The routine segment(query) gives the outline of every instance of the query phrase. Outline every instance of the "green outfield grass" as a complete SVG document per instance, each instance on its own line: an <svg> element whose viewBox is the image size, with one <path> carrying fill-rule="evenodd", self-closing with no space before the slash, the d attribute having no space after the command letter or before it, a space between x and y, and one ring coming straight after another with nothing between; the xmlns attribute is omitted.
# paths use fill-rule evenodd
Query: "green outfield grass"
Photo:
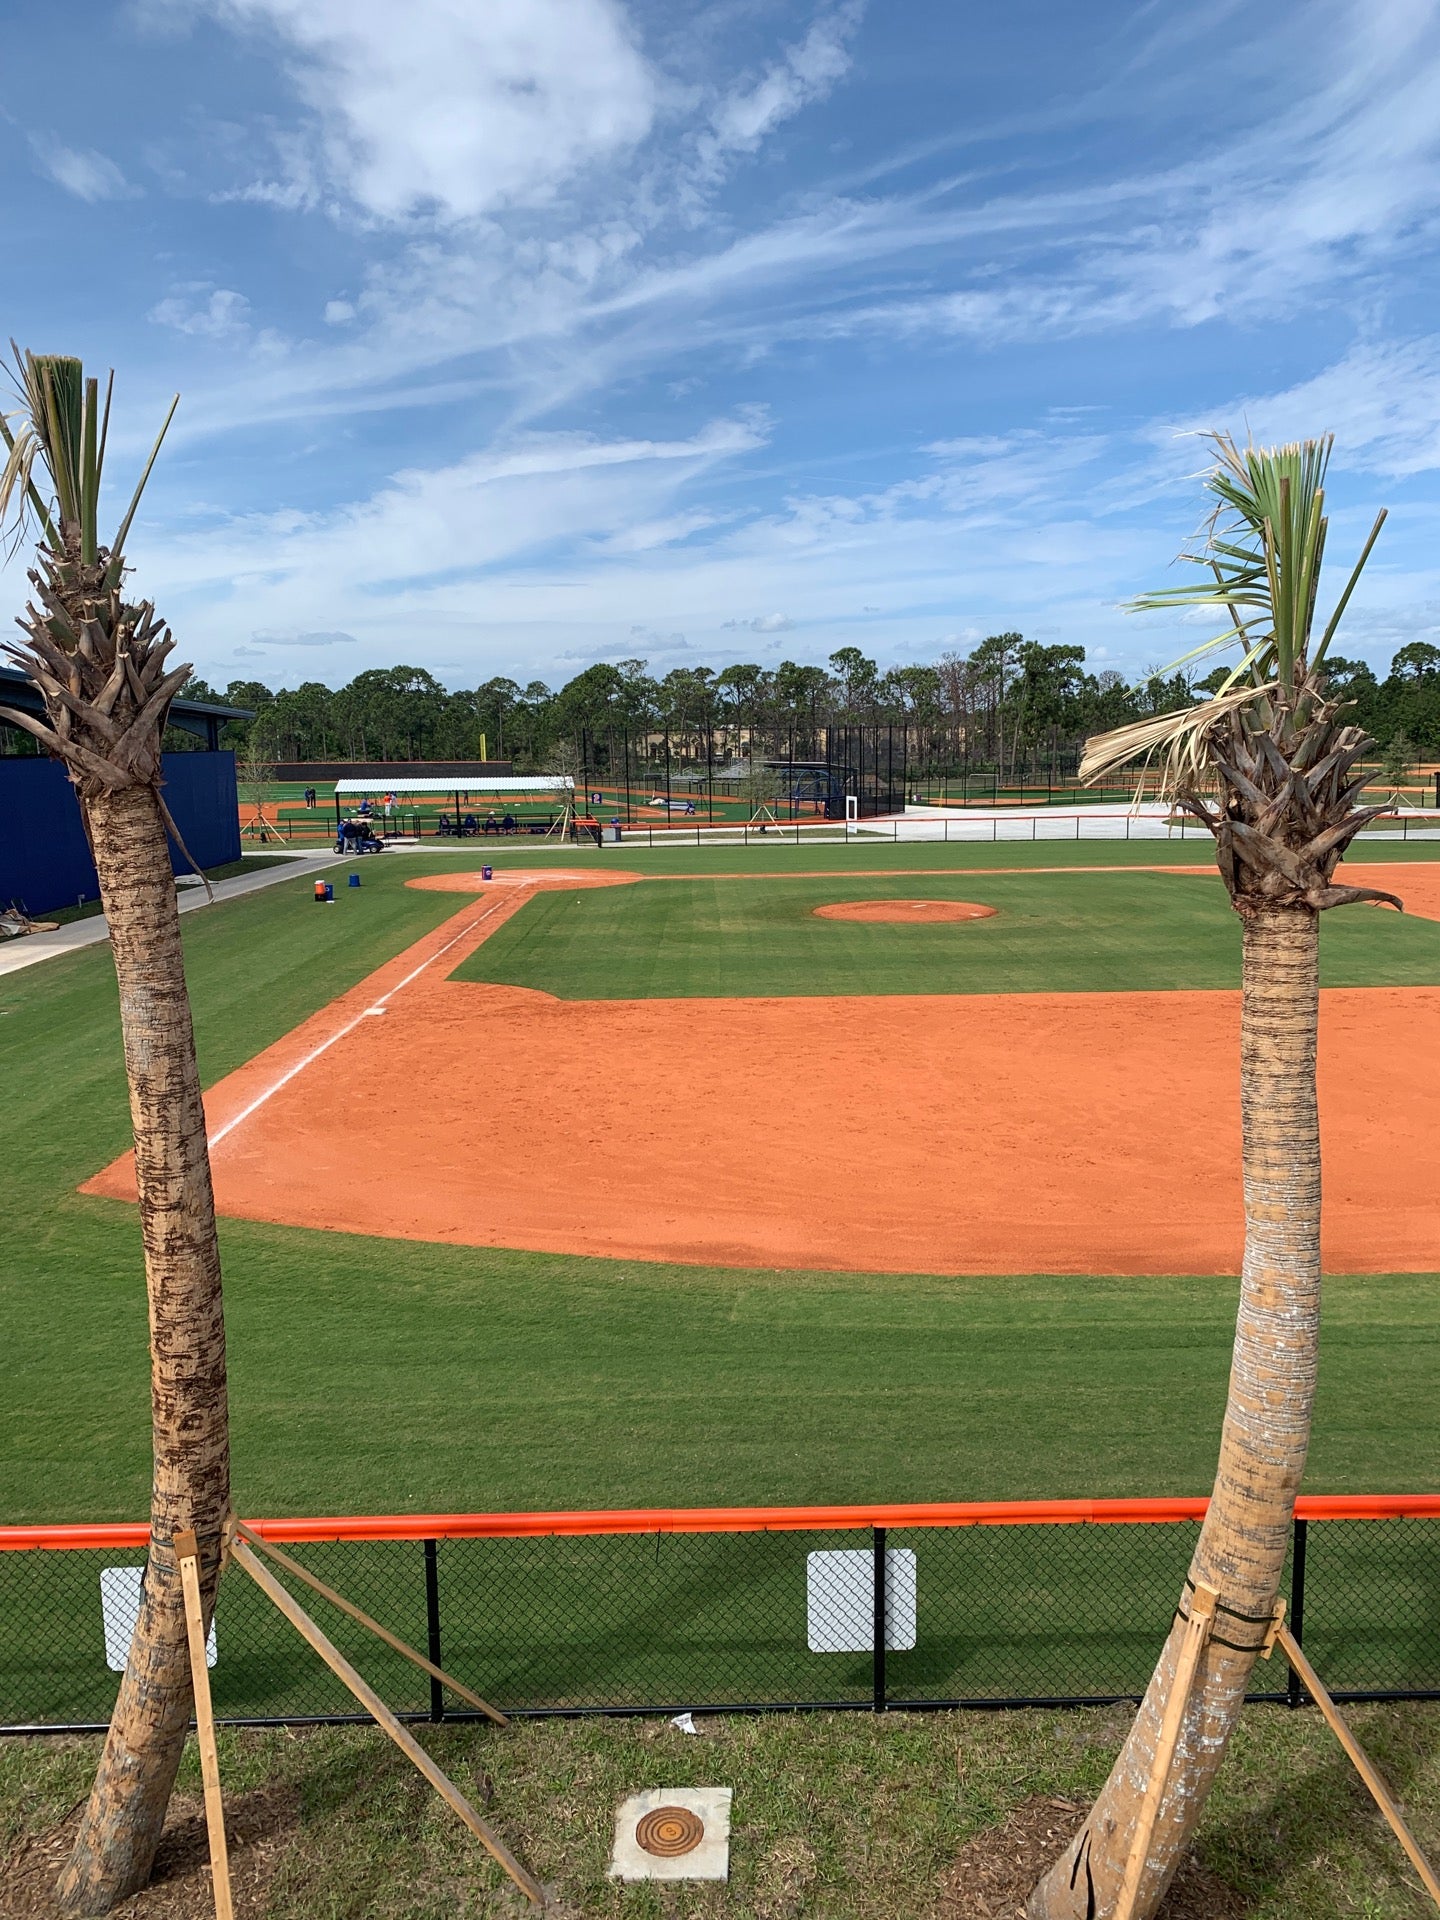
<svg viewBox="0 0 1440 1920"><path fill-rule="evenodd" d="M703 997L1216 989L1239 985L1240 930L1218 879L1148 872L1070 874L946 875L887 880L668 879L654 885L539 895L460 965L454 977L524 986L573 1000ZM1369 909L1329 915L1322 932L1322 981L1329 987L1440 983L1440 924ZM836 900L969 900L996 908L993 919L921 926L818 920L813 908Z"/></svg>
<svg viewBox="0 0 1440 1920"><path fill-rule="evenodd" d="M1233 1279L939 1279L664 1267L385 1241L235 1222L223 1226L233 1367L237 1481L252 1512L1199 1491L1209 1482L1235 1295ZM95 947L0 981L7 1097L0 1114L8 1254L0 1283L0 1520L118 1518L144 1512L148 1477L146 1322L135 1212L74 1189L128 1144L127 1112L109 952ZM213 1083L463 904L455 895L406 889L403 880L445 861L369 860L362 889L318 909L303 878L184 919L203 1075ZM1331 1282L1313 1485L1355 1489L1412 1487L1434 1478L1432 1393L1438 1345L1432 1280L1410 1276ZM367 1116L357 1109L353 1138L363 1168ZM581 899L642 899L633 889Z"/></svg>

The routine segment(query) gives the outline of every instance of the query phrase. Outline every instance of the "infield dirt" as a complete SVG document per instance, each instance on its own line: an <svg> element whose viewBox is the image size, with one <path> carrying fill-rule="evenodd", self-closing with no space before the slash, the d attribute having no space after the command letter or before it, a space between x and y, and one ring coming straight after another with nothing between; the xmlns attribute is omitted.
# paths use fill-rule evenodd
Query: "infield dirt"
<svg viewBox="0 0 1440 1920"><path fill-rule="evenodd" d="M889 1272L1233 1273L1241 1255L1236 993L1178 992L563 1002L529 989L450 980L445 975L531 896L530 884L494 889L212 1089L207 1096L218 1207L234 1217L411 1239L674 1262ZM1325 1262L1333 1272L1375 1273L1440 1269L1440 1215L1431 1196L1440 1125L1429 1082L1440 1039L1440 988L1365 988L1323 994L1320 1074L1326 1170ZM129 1155L87 1182L85 1192L134 1199ZM612 884L632 874L533 875L539 885ZM1434 913L1440 888L1421 886Z"/></svg>

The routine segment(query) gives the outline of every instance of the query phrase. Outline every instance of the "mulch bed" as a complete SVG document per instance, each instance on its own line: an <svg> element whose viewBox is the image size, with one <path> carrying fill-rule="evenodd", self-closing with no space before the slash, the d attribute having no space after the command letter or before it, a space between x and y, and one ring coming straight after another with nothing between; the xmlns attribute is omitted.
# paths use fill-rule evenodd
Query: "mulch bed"
<svg viewBox="0 0 1440 1920"><path fill-rule="evenodd" d="M176 1794L168 1814L151 1884L112 1911L118 1920L212 1920L213 1910L203 1799L195 1795ZM237 1919L256 1920L264 1912L266 1892L298 1821L298 1799L292 1788L268 1788L226 1796L226 1824L234 1909ZM24 1838L0 1866L0 1920L52 1920L61 1913L52 1890L71 1846L80 1811L78 1807L47 1832Z"/></svg>
<svg viewBox="0 0 1440 1920"><path fill-rule="evenodd" d="M1003 1823L974 1836L961 1850L944 1876L933 1920L1024 1920L1026 1902L1036 1882L1077 1832L1088 1806L1052 1797L1036 1797L1018 1805ZM1179 1870L1159 1910L1159 1920L1243 1920L1248 1908L1238 1895L1189 1856Z"/></svg>

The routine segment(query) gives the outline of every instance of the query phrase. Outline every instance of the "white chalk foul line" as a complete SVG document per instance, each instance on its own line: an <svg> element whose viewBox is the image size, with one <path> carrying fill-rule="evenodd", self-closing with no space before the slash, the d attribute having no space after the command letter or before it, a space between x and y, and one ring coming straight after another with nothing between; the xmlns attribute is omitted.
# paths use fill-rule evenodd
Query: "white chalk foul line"
<svg viewBox="0 0 1440 1920"><path fill-rule="evenodd" d="M503 905L510 904L518 895L500 897L376 1001L297 1062L221 1127L207 1137L209 1148L214 1148L316 1060L353 1031L366 1019L385 1014L387 1002L421 975L431 965L488 919Z"/></svg>

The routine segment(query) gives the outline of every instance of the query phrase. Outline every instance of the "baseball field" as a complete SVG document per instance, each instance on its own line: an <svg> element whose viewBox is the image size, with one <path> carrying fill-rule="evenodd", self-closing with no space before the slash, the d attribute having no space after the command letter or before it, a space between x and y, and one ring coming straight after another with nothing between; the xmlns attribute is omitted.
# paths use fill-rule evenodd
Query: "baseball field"
<svg viewBox="0 0 1440 1920"><path fill-rule="evenodd" d="M237 1497L248 1512L368 1512L1204 1492L1212 1469L1237 1287L1236 926L1199 845L595 850L578 867L575 849L501 863L487 884L463 856L381 857L323 908L302 878L186 918L186 943L223 1226ZM148 1481L146 1322L135 1211L127 1201L127 1112L109 953L97 947L5 979L7 1230L17 1276L0 1307L11 1385L0 1408L0 1510L10 1522L127 1519L144 1514ZM1412 910L1351 909L1325 916L1322 1033L1329 1283L1311 1487L1372 1492L1426 1487L1440 1245L1428 1196L1440 1128L1426 1073L1440 1018L1440 863L1375 842L1365 855ZM994 911L937 920L926 902Z"/></svg>

